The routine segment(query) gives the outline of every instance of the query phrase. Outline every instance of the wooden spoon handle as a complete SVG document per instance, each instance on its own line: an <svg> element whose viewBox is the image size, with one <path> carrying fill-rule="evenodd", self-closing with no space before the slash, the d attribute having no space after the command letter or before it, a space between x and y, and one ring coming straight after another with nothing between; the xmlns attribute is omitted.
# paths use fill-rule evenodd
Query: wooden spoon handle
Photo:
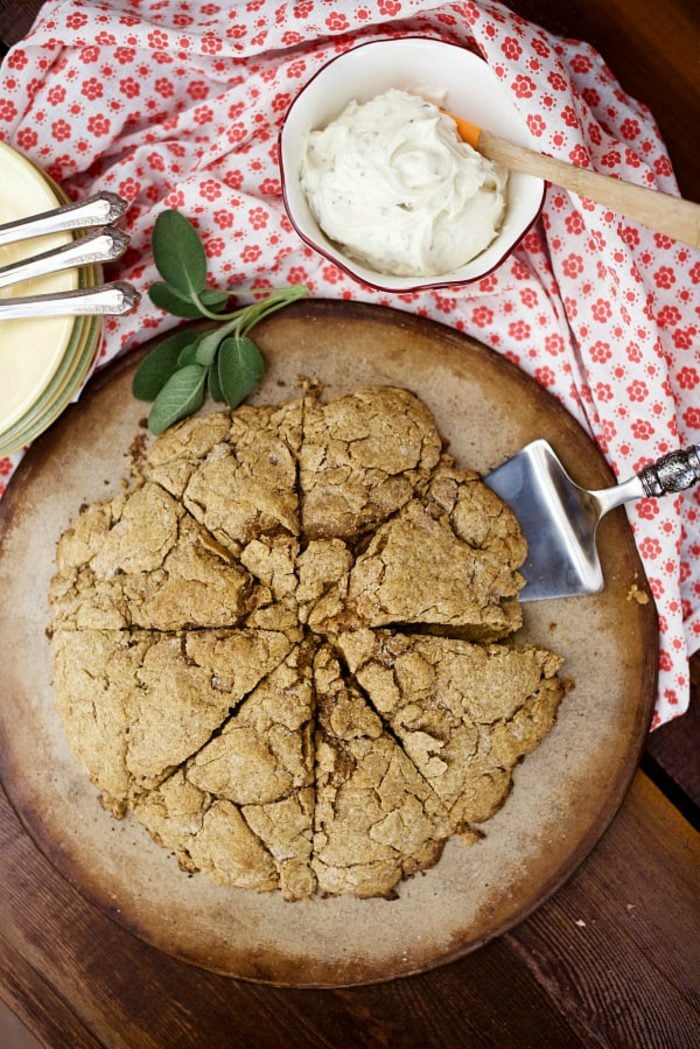
<svg viewBox="0 0 700 1049"><path fill-rule="evenodd" d="M480 131L477 148L486 157L511 169L534 175L610 208L656 231L696 248L700 248L700 205L656 190L642 187L552 158L511 142L485 130Z"/></svg>

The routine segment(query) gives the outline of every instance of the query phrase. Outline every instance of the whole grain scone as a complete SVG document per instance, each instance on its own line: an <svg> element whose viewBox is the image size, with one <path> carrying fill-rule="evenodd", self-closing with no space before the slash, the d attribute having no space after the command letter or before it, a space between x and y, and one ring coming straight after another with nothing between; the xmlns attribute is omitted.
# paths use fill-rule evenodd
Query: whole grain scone
<svg viewBox="0 0 700 1049"><path fill-rule="evenodd" d="M305 899L313 895L316 889L315 877L309 863L313 814L313 789L306 788L279 801L260 805L238 806L198 788L189 779L185 769L180 768L155 789L136 798L133 812L155 841L174 852L181 868L190 873L202 871L218 884L264 892L279 889L287 901Z"/></svg>
<svg viewBox="0 0 700 1049"><path fill-rule="evenodd" d="M510 789L512 769L523 756L536 747L551 728L566 687L557 675L563 660L548 651L531 646L477 645L458 639L365 630L338 638L338 645L354 677L422 775L429 782L449 812L453 832L486 820L501 806Z"/></svg>
<svg viewBox="0 0 700 1049"><path fill-rule="evenodd" d="M241 805L266 803L280 800L313 783L313 726L314 704L308 646L296 646L285 660L257 685L227 722L221 728L219 734L199 750L188 764L187 778L201 789Z"/></svg>
<svg viewBox="0 0 700 1049"><path fill-rule="evenodd" d="M358 897L391 896L401 879L436 863L449 832L446 811L429 784L390 735L355 686L344 683L339 664L328 646L323 646L316 657L314 672L318 709L316 745L317 774L313 865L320 891L331 896L350 892Z"/></svg>
<svg viewBox="0 0 700 1049"><path fill-rule="evenodd" d="M435 513L437 508L446 514L454 535L475 550L488 552L501 561L506 571L514 572L526 561L527 545L516 518L510 509L482 480L478 473L458 467L451 456L443 455L427 486L425 503L430 513ZM518 579L518 588L523 584Z"/></svg>
<svg viewBox="0 0 700 1049"><path fill-rule="evenodd" d="M227 631L169 634L141 631L58 631L53 636L53 679L58 712L63 719L71 746L85 766L107 809L122 815L133 798L154 787L203 747L247 694L292 651L293 643L282 633L271 631Z"/></svg>
<svg viewBox="0 0 700 1049"><path fill-rule="evenodd" d="M206 743L154 791L137 798L135 814L158 842L176 851L181 866L188 871L204 870L219 883L265 891L278 887L286 899L302 899L315 892L316 882L311 866L314 796L313 701L309 645L296 646L286 659L259 683L237 710L232 710ZM224 828L223 841L216 843L215 829ZM259 861L257 874L250 866L251 859Z"/></svg>
<svg viewBox="0 0 700 1049"><path fill-rule="evenodd" d="M52 581L49 598L53 609L53 623L65 629L118 630L133 627L162 630L233 625L241 621L262 597L251 574L231 554L187 513L181 504L157 485L148 482L131 493L106 502L86 507L60 540L57 550L57 572Z"/></svg>
<svg viewBox="0 0 700 1049"><path fill-rule="evenodd" d="M301 444L302 400L297 400L281 406L241 407L233 413L228 412L183 421L156 441L146 457L145 475L182 501L185 508L226 548L237 554L251 541L272 534L299 534L299 511L296 487L297 465Z"/></svg>
<svg viewBox="0 0 700 1049"><path fill-rule="evenodd" d="M438 461L442 443L432 418L424 404L408 391L391 387L365 389L323 404L309 397L304 405L303 438L300 454L300 476L303 532L308 539L337 538L352 540L365 533L409 501L417 487L427 480Z"/></svg>
<svg viewBox="0 0 700 1049"><path fill-rule="evenodd" d="M315 607L349 572L353 563L353 557L349 547L342 540L337 539L311 540L297 558L297 585L295 594L300 622L306 624L310 615Z"/></svg>
<svg viewBox="0 0 700 1049"><path fill-rule="evenodd" d="M361 898L396 896L401 880L435 865L449 836L476 843L510 790L513 768L552 728L566 685L559 679L560 657L534 645L516 646L511 637L522 621L518 595L526 545L514 515L473 471L462 469L446 452L427 406L406 390L380 386L328 401L310 395L278 406L249 407L187 419L154 441L129 491L83 509L60 540L50 592L55 700L71 746L112 815L132 813L156 842L174 853L181 868L231 888L279 893L289 901L348 894Z"/></svg>
<svg viewBox="0 0 700 1049"><path fill-rule="evenodd" d="M337 631L390 625L422 624L436 627L476 640L492 640L511 634L522 622L517 595L524 582L517 569L525 558L525 545L513 515L504 508L500 514L489 512L497 499L475 475L450 471L455 477L442 478L428 489L428 497L411 499L396 515L376 529L366 549L360 553L347 575L317 603L309 618L309 626L316 631L331 635ZM433 498L433 490L446 497L443 505Z"/></svg>

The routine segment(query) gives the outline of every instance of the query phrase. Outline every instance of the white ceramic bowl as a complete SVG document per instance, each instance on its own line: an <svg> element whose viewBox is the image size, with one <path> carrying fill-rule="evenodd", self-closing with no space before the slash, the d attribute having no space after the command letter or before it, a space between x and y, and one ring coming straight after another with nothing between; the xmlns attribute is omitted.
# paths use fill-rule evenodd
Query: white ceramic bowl
<svg viewBox="0 0 700 1049"><path fill-rule="evenodd" d="M379 290L401 292L463 284L482 278L502 262L538 217L545 196L544 180L518 172L510 172L505 220L498 235L488 248L463 266L444 274L425 278L395 276L379 273L345 255L337 244L327 238L313 217L300 184L301 163L309 131L325 127L350 100L366 101L394 87L430 95L446 93L444 108L488 130L527 147L538 148L524 120L487 62L467 49L428 37L407 37L364 43L332 59L303 87L287 111L280 135L280 160L284 201L291 221L302 240L353 277Z"/></svg>

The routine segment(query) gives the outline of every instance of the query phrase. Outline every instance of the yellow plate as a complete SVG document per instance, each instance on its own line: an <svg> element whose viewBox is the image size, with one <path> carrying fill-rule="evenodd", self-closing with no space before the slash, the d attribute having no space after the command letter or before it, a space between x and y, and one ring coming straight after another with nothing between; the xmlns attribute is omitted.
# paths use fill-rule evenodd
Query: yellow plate
<svg viewBox="0 0 700 1049"><path fill-rule="evenodd" d="M70 402L86 377L100 343L101 319L97 317L81 318L81 325L75 329L73 343L62 359L52 381L28 412L8 431L0 437L0 457L29 443L53 423Z"/></svg>
<svg viewBox="0 0 700 1049"><path fill-rule="evenodd" d="M0 321L0 434L4 434L31 409L37 398L50 384L70 343L76 320L70 317L29 318ZM0 220L2 224L57 207L62 202L42 173L26 158L4 143L0 143ZM0 290L0 299L20 296L74 290L79 286L77 270L70 271L22 282ZM23 258L70 243L72 235L66 232L0 247L0 265L6 265Z"/></svg>
<svg viewBox="0 0 700 1049"><path fill-rule="evenodd" d="M45 385L38 384L25 410L6 429L0 416L0 456L6 455L29 443L55 421L72 399L85 379L100 344L103 322L100 316L56 318L60 323L65 321L69 333L53 371ZM103 281L102 269L98 264L56 275L70 278L72 288L85 288L99 286ZM69 199L61 187L29 160L10 150L15 156L20 158L45 184L53 200L51 207L67 203ZM25 319L14 322L3 322L0 333L5 339L5 329L28 324ZM42 282L38 280L12 286L16 289L34 287ZM50 238L25 242L36 245ZM5 377L0 356L0 377ZM67 233L59 236L70 239L74 235ZM30 293L13 290L13 294Z"/></svg>

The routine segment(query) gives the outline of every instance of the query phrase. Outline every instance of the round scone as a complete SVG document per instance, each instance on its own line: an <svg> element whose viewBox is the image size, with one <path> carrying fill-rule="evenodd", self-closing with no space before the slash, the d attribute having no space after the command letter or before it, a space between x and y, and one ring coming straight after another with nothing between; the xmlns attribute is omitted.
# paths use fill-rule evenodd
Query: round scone
<svg viewBox="0 0 700 1049"><path fill-rule="evenodd" d="M476 843L510 790L512 769L550 731L567 685L557 676L562 660L542 647L514 645L512 635L521 623L518 596L526 546L515 517L473 471L462 469L447 455L428 408L407 390L378 386L324 403L312 395L277 406L250 407L184 420L154 442L131 489L105 502L84 507L59 542L51 590L53 675L57 706L71 746L115 818L131 812L188 872L200 871L219 883L264 892L279 890L288 901L321 895L393 896L401 880L436 863L449 836Z"/></svg>

